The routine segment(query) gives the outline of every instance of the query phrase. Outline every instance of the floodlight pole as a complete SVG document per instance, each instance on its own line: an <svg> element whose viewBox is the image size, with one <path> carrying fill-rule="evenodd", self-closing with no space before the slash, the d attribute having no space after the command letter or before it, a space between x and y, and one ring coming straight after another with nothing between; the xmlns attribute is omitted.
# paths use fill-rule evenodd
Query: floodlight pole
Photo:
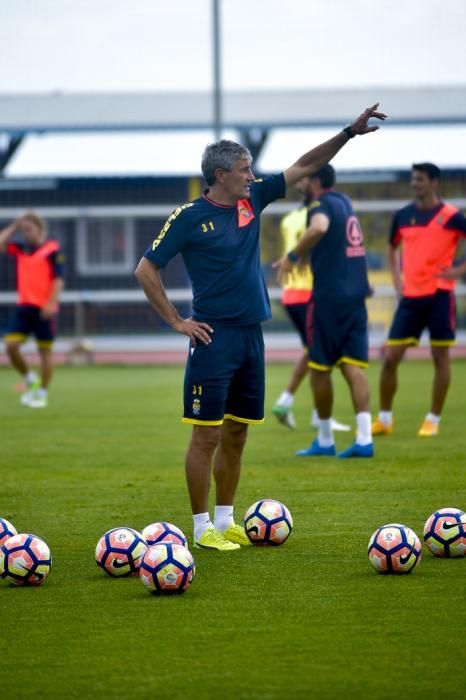
<svg viewBox="0 0 466 700"><path fill-rule="evenodd" d="M220 140L222 127L222 104L221 81L221 45L220 10L219 4L221 0L212 0L212 5L213 59L213 126L216 141Z"/></svg>

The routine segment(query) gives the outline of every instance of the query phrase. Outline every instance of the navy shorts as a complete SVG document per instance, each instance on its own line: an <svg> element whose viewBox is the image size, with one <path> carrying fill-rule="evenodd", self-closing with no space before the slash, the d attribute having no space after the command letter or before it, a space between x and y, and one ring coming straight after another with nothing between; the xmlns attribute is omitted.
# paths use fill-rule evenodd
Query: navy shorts
<svg viewBox="0 0 466 700"><path fill-rule="evenodd" d="M356 365L364 368L368 366L368 333L367 312L364 300L355 302L351 304L331 303L311 300L309 338L309 367L322 371L330 371L333 367L344 363Z"/></svg>
<svg viewBox="0 0 466 700"><path fill-rule="evenodd" d="M390 330L387 345L417 345L424 328L429 330L431 345L453 345L455 341L456 316L455 297L453 292L446 290L438 290L435 294L421 297L402 297L395 314Z"/></svg>
<svg viewBox="0 0 466 700"><path fill-rule="evenodd" d="M264 345L261 325L243 326L221 326L210 323L214 331L211 335L212 342L208 345L199 343L194 347L190 344L184 382L184 410L182 422L203 425L221 425L226 418L245 423L262 423L264 418L265 376Z"/></svg>
<svg viewBox="0 0 466 700"><path fill-rule="evenodd" d="M304 303L291 304L283 305L285 309L300 337L303 345L307 347L308 325L308 317L310 305L310 301Z"/></svg>
<svg viewBox="0 0 466 700"><path fill-rule="evenodd" d="M56 335L56 318L46 319L41 318L41 308L31 305L19 305L15 309L9 323L4 337L5 341L16 341L23 342L27 339L29 335L34 335L40 347L47 347L51 346Z"/></svg>

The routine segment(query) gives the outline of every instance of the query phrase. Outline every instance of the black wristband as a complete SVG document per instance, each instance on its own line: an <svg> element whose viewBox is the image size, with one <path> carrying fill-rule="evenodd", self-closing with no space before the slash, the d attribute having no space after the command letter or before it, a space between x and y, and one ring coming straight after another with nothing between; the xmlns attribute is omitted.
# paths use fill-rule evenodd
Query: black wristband
<svg viewBox="0 0 466 700"><path fill-rule="evenodd" d="M290 262L294 264L294 263L298 262L299 258L300 257L291 251L287 253L287 256Z"/></svg>
<svg viewBox="0 0 466 700"><path fill-rule="evenodd" d="M354 138L356 135L353 131L351 127L352 126L348 126L343 129L344 133L348 136L349 139Z"/></svg>

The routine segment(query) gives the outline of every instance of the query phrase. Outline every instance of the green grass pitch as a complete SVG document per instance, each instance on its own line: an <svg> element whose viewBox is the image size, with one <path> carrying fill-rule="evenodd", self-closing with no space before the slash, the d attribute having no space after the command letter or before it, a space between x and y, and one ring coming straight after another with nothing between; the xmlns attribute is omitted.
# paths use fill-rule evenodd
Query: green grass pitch
<svg viewBox="0 0 466 700"><path fill-rule="evenodd" d="M297 431L288 431L276 423L270 408L289 375L290 366L268 366L267 424L251 428L237 500L237 519L257 498L268 497L283 501L292 512L295 528L286 545L276 548L249 548L226 554L192 550L198 570L193 585L183 597L152 598L137 579L110 579L94 564L95 543L106 530L123 524L139 529L156 520L169 520L183 529L191 540L191 524L182 463L190 429L180 424L182 367L97 367L57 369L48 410L35 411L21 407L13 388L17 377L8 367L0 370L0 412L1 454L0 515L11 520L19 530L43 536L53 552L54 566L44 586L33 590L0 585L0 698L68 698L259 699L424 698L461 697L464 691L466 560L436 560L424 550L420 565L410 576L386 577L375 574L366 558L367 541L375 528L387 522L403 522L422 536L423 522L432 511L446 505L466 509L465 363L455 361L451 389L438 438L420 440L415 434L428 407L432 370L429 362L408 362L401 367L396 410L396 435L377 440L374 460L297 459L293 451L308 445L313 435L308 426L310 404L307 387L301 387L296 404ZM336 375L336 418L352 423L350 400L340 377ZM374 411L377 407L378 365L374 362L370 372ZM345 448L352 438L347 434L337 434L337 448Z"/></svg>

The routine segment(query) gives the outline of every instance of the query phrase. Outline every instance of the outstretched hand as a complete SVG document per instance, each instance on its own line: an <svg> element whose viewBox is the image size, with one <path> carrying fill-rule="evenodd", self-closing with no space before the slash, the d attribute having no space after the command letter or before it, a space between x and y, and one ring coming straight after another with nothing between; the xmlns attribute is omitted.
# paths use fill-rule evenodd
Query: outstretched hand
<svg viewBox="0 0 466 700"><path fill-rule="evenodd" d="M377 103L372 106L367 108L354 122L349 125L355 135L362 135L373 132L379 129L378 125L370 126L368 124L369 119L374 118L384 121L387 117L387 115L379 111L378 112L379 103Z"/></svg>

